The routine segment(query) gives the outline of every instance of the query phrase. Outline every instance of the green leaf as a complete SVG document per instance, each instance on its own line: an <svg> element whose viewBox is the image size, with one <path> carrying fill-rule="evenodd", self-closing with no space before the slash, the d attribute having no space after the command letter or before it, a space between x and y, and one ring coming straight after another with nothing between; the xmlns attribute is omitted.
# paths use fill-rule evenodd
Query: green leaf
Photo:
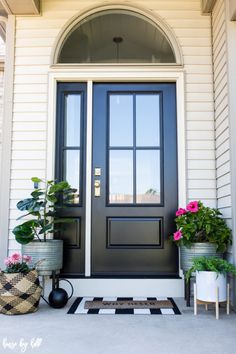
<svg viewBox="0 0 236 354"><path fill-rule="evenodd" d="M40 196L44 195L44 192L43 192L39 189L35 190L31 193L31 196L35 199L39 198Z"/></svg>
<svg viewBox="0 0 236 354"><path fill-rule="evenodd" d="M38 212L43 206L44 208L44 203L43 201L39 201L33 198L28 198L23 200L22 200L17 203L17 208L22 211L29 211L29 213L34 212Z"/></svg>
<svg viewBox="0 0 236 354"><path fill-rule="evenodd" d="M30 242L34 239L35 234L33 229L36 224L38 223L33 220L32 220L24 223L15 227L12 232L15 236L17 242L21 244L26 244Z"/></svg>
<svg viewBox="0 0 236 354"><path fill-rule="evenodd" d="M33 241L34 239L34 235L32 234L30 235L15 235L15 238L18 243L23 244L28 244L28 243Z"/></svg>
<svg viewBox="0 0 236 354"><path fill-rule="evenodd" d="M33 177L32 176L31 181L35 183L39 183L42 182L42 179L41 179L37 177Z"/></svg>
<svg viewBox="0 0 236 354"><path fill-rule="evenodd" d="M35 202L36 201L32 198L28 198L23 200L22 200L18 202L16 206L17 206L18 209L22 211L27 210L28 210L34 206Z"/></svg>
<svg viewBox="0 0 236 354"><path fill-rule="evenodd" d="M69 183L65 181L62 181L58 183L51 186L50 185L49 192L48 194L52 194L60 192L64 192L62 191L69 189L70 187Z"/></svg>
<svg viewBox="0 0 236 354"><path fill-rule="evenodd" d="M53 203L56 203L57 201L57 197L56 199L55 195L47 195L46 198L47 200Z"/></svg>

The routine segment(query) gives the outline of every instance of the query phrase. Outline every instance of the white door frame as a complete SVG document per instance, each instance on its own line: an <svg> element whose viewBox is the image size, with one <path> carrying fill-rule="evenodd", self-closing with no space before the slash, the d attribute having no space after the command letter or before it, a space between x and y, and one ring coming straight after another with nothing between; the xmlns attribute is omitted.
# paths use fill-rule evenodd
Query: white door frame
<svg viewBox="0 0 236 354"><path fill-rule="evenodd" d="M48 126L47 133L47 179L54 179L55 160L56 104L57 93L56 95L57 82L83 82L87 83L87 102L86 159L86 190L85 247L85 277L91 276L91 199L92 195L91 187L92 165L92 121L93 83L98 82L176 82L177 122L177 137L178 159L178 205L183 207L186 203L186 154L185 131L185 104L184 73L182 67L168 67L164 68L149 66L111 66L81 65L71 68L55 67L51 68L48 77L48 118L47 122Z"/></svg>

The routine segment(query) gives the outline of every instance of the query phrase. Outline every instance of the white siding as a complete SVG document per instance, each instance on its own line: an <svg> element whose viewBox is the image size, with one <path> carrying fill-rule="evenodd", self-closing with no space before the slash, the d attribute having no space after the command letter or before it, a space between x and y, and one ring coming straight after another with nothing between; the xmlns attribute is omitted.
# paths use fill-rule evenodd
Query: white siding
<svg viewBox="0 0 236 354"><path fill-rule="evenodd" d="M212 15L213 52L214 85L215 115L215 126L216 148L216 163L217 185L217 205L230 225L231 223L231 191L230 160L229 124L228 90L227 67L227 47L226 24L226 15L225 0L217 0Z"/></svg>
<svg viewBox="0 0 236 354"><path fill-rule="evenodd" d="M0 38L0 61L3 63L1 63L0 74L0 168L1 168L2 150L2 133L3 135L2 128L3 110L3 87L4 81L3 83L4 77L4 68L3 66L5 54L5 44L1 37Z"/></svg>
<svg viewBox="0 0 236 354"><path fill-rule="evenodd" d="M47 84L50 59L53 44L63 25L77 13L91 6L96 6L103 2L88 0L42 0L42 16L36 17L17 17L16 24L15 77L14 94L13 141L11 180L11 196L10 229L15 225L15 220L18 214L14 207L18 199L27 195L31 187L29 177L36 175L45 178L46 160L47 106ZM201 0L138 0L134 1L124 1L124 3L136 4L162 17L172 29L181 45L184 58L184 65L186 86L187 153L188 199L201 199L211 206L216 206L215 163L214 110L213 99L212 55L211 40L211 21L210 16L201 16ZM10 251L19 246L14 242L10 231Z"/></svg>
<svg viewBox="0 0 236 354"><path fill-rule="evenodd" d="M1 167L2 151L2 126L3 110L3 86L4 72L2 71L0 71L0 169Z"/></svg>

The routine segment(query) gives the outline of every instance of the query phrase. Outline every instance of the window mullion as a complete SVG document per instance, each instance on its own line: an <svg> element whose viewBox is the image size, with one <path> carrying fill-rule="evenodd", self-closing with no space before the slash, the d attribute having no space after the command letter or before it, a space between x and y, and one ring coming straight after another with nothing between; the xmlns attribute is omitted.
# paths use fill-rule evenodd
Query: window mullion
<svg viewBox="0 0 236 354"><path fill-rule="evenodd" d="M133 194L133 203L137 204L136 203L136 166L136 95L134 92L133 97Z"/></svg>

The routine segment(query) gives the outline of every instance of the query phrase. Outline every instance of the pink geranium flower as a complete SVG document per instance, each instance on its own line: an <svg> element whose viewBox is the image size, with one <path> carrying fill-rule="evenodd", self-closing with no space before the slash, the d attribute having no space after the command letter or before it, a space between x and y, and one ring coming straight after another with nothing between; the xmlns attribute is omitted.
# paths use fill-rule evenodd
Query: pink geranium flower
<svg viewBox="0 0 236 354"><path fill-rule="evenodd" d="M9 257L5 259L4 262L4 263L7 267L11 265L12 264L10 259L9 258Z"/></svg>
<svg viewBox="0 0 236 354"><path fill-rule="evenodd" d="M198 212L199 208L198 203L198 201L193 201L189 203L186 208L187 210L193 213Z"/></svg>
<svg viewBox="0 0 236 354"><path fill-rule="evenodd" d="M180 216L186 213L186 210L182 208L179 208L176 212L176 216Z"/></svg>
<svg viewBox="0 0 236 354"><path fill-rule="evenodd" d="M182 232L179 230L175 232L174 235L174 240L177 241L181 239L182 237Z"/></svg>
<svg viewBox="0 0 236 354"><path fill-rule="evenodd" d="M32 261L32 257L27 255L23 255L23 257L22 258L24 262L29 263Z"/></svg>
<svg viewBox="0 0 236 354"><path fill-rule="evenodd" d="M12 257L9 257L11 263L14 264L15 264L21 261L21 257L20 253L16 252L17 253L14 253L10 256Z"/></svg>

